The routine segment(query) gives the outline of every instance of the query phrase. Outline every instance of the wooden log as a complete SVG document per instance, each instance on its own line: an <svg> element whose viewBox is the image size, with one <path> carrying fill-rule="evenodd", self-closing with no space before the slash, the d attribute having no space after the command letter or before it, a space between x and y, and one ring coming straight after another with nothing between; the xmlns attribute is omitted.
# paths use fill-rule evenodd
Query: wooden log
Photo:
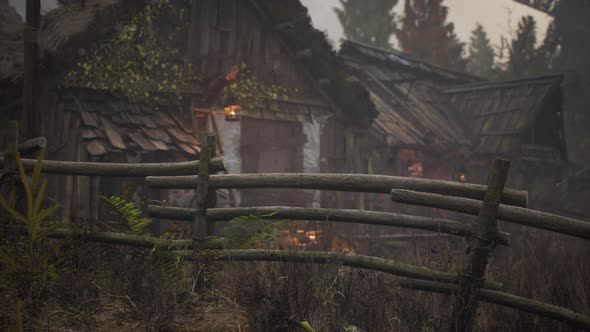
<svg viewBox="0 0 590 332"><path fill-rule="evenodd" d="M22 157L23 154L24 155L33 154L47 148L47 142L46 138L41 136L42 137L37 137L24 142L18 145L18 151Z"/></svg>
<svg viewBox="0 0 590 332"><path fill-rule="evenodd" d="M392 188L399 189L404 189L477 199L483 199L486 190L486 186L481 185L439 180L378 175L356 174L331 174L309 173L270 173L266 174L246 174L212 175L209 184L211 188L220 189L257 188L288 188L328 190L378 193L389 193ZM168 177L148 176L145 184L152 189L194 189L197 185L197 176L180 176ZM503 203L520 206L527 206L527 192L510 189L506 189L503 196Z"/></svg>
<svg viewBox="0 0 590 332"><path fill-rule="evenodd" d="M111 232L75 232L70 229L57 229L49 232L48 235L49 238L61 239L71 237L84 241L123 245L150 249L155 247L160 248L192 248L193 243L192 240L172 240L153 238L153 237ZM203 245L209 249L220 249L223 247L224 239L208 239ZM28 234L28 229L23 226L11 226L6 229L21 234Z"/></svg>
<svg viewBox="0 0 590 332"><path fill-rule="evenodd" d="M489 179L488 189L481 205L477 222L474 226L474 236L470 242L468 252L469 258L467 264L460 275L459 286L459 292L454 301L450 330L452 332L458 331L471 332L473 329L474 318L477 312L479 298L476 289L480 287L484 280L490 255L496 243L497 226L496 217L505 183L507 179L510 165L510 161L497 158L494 162Z"/></svg>
<svg viewBox="0 0 590 332"><path fill-rule="evenodd" d="M197 174L200 161L195 161L171 163L140 163L136 164L122 163L77 162L73 162L44 160L42 172L45 174L54 174L84 176L101 176L124 177L145 177L151 175L164 175ZM226 164L223 158L212 158L209 171L213 173L227 170ZM22 159L26 171L32 171L37 160L29 159ZM0 159L0 168L4 163L4 159Z"/></svg>
<svg viewBox="0 0 590 332"><path fill-rule="evenodd" d="M193 232L193 238L202 241L208 236L208 228L207 215L206 215L209 192L209 163L215 148L215 136L211 135L207 135L205 140L206 144L201 146L199 170L198 171L198 184L196 202L197 207L194 219Z"/></svg>
<svg viewBox="0 0 590 332"><path fill-rule="evenodd" d="M518 296L511 294L489 289L478 289L479 296L480 300L512 308L526 312L557 320L582 329L590 329L590 316L565 308ZM453 284L405 278L400 278L399 281L401 287L410 289L447 294L456 294L459 290L457 285Z"/></svg>
<svg viewBox="0 0 590 332"><path fill-rule="evenodd" d="M458 278L456 274L448 273L429 269L382 258L362 255L346 254L335 252L313 251L263 250L265 249L227 249L222 251L218 260L241 261L261 261L284 262L309 263L320 264L340 264L346 266L378 271L398 276L402 276L425 280L442 281L452 283L457 282ZM173 253L189 259L192 257L192 251L188 250L178 250ZM485 287L492 289L498 289L502 287L500 283L487 281Z"/></svg>
<svg viewBox="0 0 590 332"><path fill-rule="evenodd" d="M29 135L36 136L40 130L41 122L40 112L38 103L40 86L39 67L40 50L39 45L39 39L41 16L41 0L26 0L26 5L25 22L23 44L24 57L23 80L23 92L22 96L23 104L21 119L25 120L22 130L29 133Z"/></svg>
<svg viewBox="0 0 590 332"><path fill-rule="evenodd" d="M343 209L308 208L275 206L267 207L223 208L207 209L207 220L211 222L228 221L237 217L254 215L264 219L277 220L310 220L340 222L346 222L418 229L460 236L471 236L471 227L466 224L445 219L425 217L393 213ZM155 218L185 221L193 221L196 213L196 209L148 205L148 215ZM501 244L508 245L508 233L498 233Z"/></svg>
<svg viewBox="0 0 590 332"><path fill-rule="evenodd" d="M580 220L539 211L515 206L500 205L498 211L498 219L519 224L547 230L572 236L585 239L590 239L590 222ZM394 189L391 193L391 200L402 203L443 209L455 211L473 215L477 215L481 206L481 202L476 200L456 197L450 197L442 195Z"/></svg>
<svg viewBox="0 0 590 332"><path fill-rule="evenodd" d="M4 170L4 172L17 172L17 163L16 159L18 151L19 129L19 125L18 121L9 121L8 126L6 130L5 147L6 150L4 154L4 158L7 162L0 165L0 168Z"/></svg>

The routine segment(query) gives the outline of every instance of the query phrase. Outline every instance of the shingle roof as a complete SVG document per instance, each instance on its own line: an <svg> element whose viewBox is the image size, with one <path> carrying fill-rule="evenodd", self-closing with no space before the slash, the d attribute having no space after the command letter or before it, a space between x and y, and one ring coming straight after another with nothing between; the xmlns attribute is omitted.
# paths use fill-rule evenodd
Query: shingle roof
<svg viewBox="0 0 590 332"><path fill-rule="evenodd" d="M351 71L362 83L365 88L370 91L371 97L378 111L378 117L373 121L372 128L375 132L388 140L388 144L401 147L412 147L420 149L429 149L444 150L454 147L470 145L470 141L459 124L448 110L446 100L439 90L432 84L444 80L448 82L468 81L459 74L436 68L400 57L394 53L364 46L360 44L346 41L343 45L340 55L344 58ZM424 72L432 75L425 81ZM394 61L394 66L389 65Z"/></svg>
<svg viewBox="0 0 590 332"><path fill-rule="evenodd" d="M140 101L127 98L117 98L104 92L81 89L69 89L62 98L64 110L80 115L81 135L88 151L91 155L98 156L111 152L126 151L178 152L189 155L196 155L200 150L198 136L194 126L194 116L187 114L181 106L172 104L162 105L151 105Z"/></svg>
<svg viewBox="0 0 590 332"><path fill-rule="evenodd" d="M384 64L393 69L401 69L405 71L410 70L417 76L433 80L437 79L445 81L452 84L459 84L467 82L482 81L485 79L462 72L455 71L419 60L415 59L408 55L398 51L392 50L384 50L361 43L349 40L343 40L340 53L345 59L349 56L360 58L364 57Z"/></svg>
<svg viewBox="0 0 590 332"><path fill-rule="evenodd" d="M453 110L463 119L470 130L475 144L474 152L480 154L506 154L517 153L521 155L527 153L548 153L532 149L522 145L526 143L525 133L534 125L537 116L543 107L547 107L547 102L560 93L561 76L547 76L542 77L505 81L494 81L451 87L444 91L453 106ZM549 111L556 113L561 110L557 108ZM559 151L556 156L559 158Z"/></svg>

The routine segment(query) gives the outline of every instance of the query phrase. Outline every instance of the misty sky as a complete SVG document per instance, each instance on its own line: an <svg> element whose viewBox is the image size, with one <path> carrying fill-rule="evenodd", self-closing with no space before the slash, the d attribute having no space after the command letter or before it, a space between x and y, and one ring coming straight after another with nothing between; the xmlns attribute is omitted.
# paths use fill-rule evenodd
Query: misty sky
<svg viewBox="0 0 590 332"><path fill-rule="evenodd" d="M538 40L541 42L550 20L548 16L538 11L530 9L511 0L445 0L445 4L450 8L449 20L455 23L456 32L462 41L468 42L470 32L474 27L476 22L480 22L488 32L494 44L499 44L502 35L509 37L511 31L515 31L519 18L524 15L533 15L538 23ZM301 0L309 9L314 25L319 29L327 32L330 39L338 45L342 35L342 29L334 12L333 8L340 5L339 0ZM56 0L42 0L42 9L45 13L56 6ZM25 0L9 0L24 17ZM404 0L398 0L396 13L400 14L403 9Z"/></svg>
<svg viewBox="0 0 590 332"><path fill-rule="evenodd" d="M444 2L449 8L449 21L454 22L457 34L462 41L468 42L470 33L477 21L482 24L488 33L494 44L499 44L502 34L508 38L511 31L515 31L520 16L529 15L534 16L538 23L538 39L542 40L550 19L547 15L519 4L511 0L445 0ZM338 44L342 36L342 29L333 8L340 5L339 0L301 0L308 8L314 24L317 28L328 33L330 39ZM399 0L395 10L397 14L402 14L404 0ZM511 26L509 29L509 21Z"/></svg>

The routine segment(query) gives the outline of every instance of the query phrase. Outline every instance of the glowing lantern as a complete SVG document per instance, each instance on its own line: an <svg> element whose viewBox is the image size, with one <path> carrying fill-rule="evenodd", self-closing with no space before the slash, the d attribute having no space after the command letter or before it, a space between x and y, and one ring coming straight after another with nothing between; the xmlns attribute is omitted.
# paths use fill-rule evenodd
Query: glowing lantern
<svg viewBox="0 0 590 332"><path fill-rule="evenodd" d="M230 105L225 107L224 108L225 120L228 121L237 121L239 120L240 112L241 107L238 105Z"/></svg>
<svg viewBox="0 0 590 332"><path fill-rule="evenodd" d="M461 166L457 171L457 180L460 182L466 182L467 178L466 177L466 171L464 167L465 166Z"/></svg>

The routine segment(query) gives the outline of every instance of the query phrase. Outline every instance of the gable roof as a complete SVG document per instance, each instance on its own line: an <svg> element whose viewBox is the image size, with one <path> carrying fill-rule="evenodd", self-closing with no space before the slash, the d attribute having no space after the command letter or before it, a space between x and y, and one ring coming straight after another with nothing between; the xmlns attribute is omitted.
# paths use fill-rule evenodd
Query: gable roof
<svg viewBox="0 0 590 332"><path fill-rule="evenodd" d="M537 147L532 151L522 144L526 143L525 133L532 128L539 113L545 107L554 107L550 102L556 97L559 104L562 77L557 75L506 81L492 81L452 87L446 89L445 94L452 105L452 109L462 118L469 129L474 143L474 152L478 154L485 154L504 155L529 153L545 154L544 159L555 157L560 158L559 151L551 151ZM557 105L554 109L549 109L558 120L557 112L562 109ZM561 127L560 123L555 127Z"/></svg>
<svg viewBox="0 0 590 332"><path fill-rule="evenodd" d="M386 50L378 48L358 42L349 40L343 40L341 47L340 54L345 59L350 56L356 58L362 58L385 65L394 70L406 72L412 71L412 78L420 79L437 80L449 84L459 84L480 81L485 79L462 72L455 71L416 59L402 52L391 50Z"/></svg>
<svg viewBox="0 0 590 332"><path fill-rule="evenodd" d="M461 75L414 61L410 62L394 53L365 46L357 43L346 41L343 45L340 54L352 73L362 82L363 87L369 91L378 111L378 115L370 127L376 133L386 139L388 144L394 146L443 151L457 147L470 145L470 141L459 123L448 110L448 106L444 97L433 83L437 83L441 80L447 82L468 81ZM400 71L400 66L406 69Z"/></svg>

